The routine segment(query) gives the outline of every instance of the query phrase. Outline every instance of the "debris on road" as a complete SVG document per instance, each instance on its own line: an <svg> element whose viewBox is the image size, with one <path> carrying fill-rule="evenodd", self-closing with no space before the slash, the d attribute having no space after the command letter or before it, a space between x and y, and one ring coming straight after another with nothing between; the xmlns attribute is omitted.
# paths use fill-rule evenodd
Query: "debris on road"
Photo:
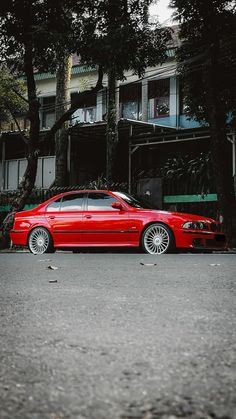
<svg viewBox="0 0 236 419"><path fill-rule="evenodd" d="M155 266L158 264L154 263L145 263L141 262L139 263L143 266Z"/></svg>

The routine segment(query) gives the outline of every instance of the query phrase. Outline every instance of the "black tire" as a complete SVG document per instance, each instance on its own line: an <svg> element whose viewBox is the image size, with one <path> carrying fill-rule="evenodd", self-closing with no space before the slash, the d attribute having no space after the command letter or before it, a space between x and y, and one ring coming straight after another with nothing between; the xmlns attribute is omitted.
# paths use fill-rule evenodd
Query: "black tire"
<svg viewBox="0 0 236 419"><path fill-rule="evenodd" d="M53 253L54 251L53 243L52 238L49 232L46 228L42 227L35 227L30 233L28 239L28 247L31 253L35 254L35 255L39 254L48 253Z"/></svg>
<svg viewBox="0 0 236 419"><path fill-rule="evenodd" d="M146 253L153 254L164 254L171 251L172 253L175 249L175 243L174 236L171 230L165 224L159 223L153 223L146 228L143 232L141 240L141 244L142 248Z"/></svg>

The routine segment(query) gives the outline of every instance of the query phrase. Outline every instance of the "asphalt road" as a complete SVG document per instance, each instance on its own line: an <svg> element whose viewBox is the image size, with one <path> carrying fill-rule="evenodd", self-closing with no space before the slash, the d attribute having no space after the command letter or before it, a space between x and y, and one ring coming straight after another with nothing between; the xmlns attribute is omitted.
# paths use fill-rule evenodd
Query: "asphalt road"
<svg viewBox="0 0 236 419"><path fill-rule="evenodd" d="M159 257L134 253L85 253L77 254L58 252L52 255L34 256L28 253L0 253L0 419L132 419L219 418L223 419L236 418L236 274L236 254L190 255L164 255ZM52 265L59 269L47 269Z"/></svg>

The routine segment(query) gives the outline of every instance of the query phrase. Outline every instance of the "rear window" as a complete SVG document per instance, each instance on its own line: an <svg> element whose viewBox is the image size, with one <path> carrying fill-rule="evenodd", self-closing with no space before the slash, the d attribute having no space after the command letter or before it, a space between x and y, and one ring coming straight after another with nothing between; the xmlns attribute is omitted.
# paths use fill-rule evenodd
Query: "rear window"
<svg viewBox="0 0 236 419"><path fill-rule="evenodd" d="M76 194L71 194L67 195L62 198L61 207L61 211L65 212L66 211L81 211L83 206L84 198L85 194L83 193L74 193Z"/></svg>
<svg viewBox="0 0 236 419"><path fill-rule="evenodd" d="M50 203L46 208L46 212L51 212L60 211L61 198L58 198L58 199Z"/></svg>

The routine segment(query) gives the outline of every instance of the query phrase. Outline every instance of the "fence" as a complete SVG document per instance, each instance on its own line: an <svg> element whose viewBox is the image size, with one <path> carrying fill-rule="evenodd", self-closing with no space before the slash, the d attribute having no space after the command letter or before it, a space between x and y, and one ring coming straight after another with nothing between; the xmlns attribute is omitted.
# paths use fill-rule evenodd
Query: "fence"
<svg viewBox="0 0 236 419"><path fill-rule="evenodd" d="M216 194L211 194L207 195L163 195L163 209L166 210L191 213L208 216L214 218L218 218L218 211L217 198ZM83 186L80 185L61 188L62 187L54 187L50 189L34 189L26 202L25 209L29 209L34 207L40 203L60 193L72 190L90 189L108 189L106 185L99 185L99 187L97 188L92 181L89 185ZM13 199L19 194L19 190L17 191L12 191L2 192L0 195L0 219L10 210ZM112 190L121 190L126 192L128 189L128 185L124 183L119 185L115 183L108 186Z"/></svg>

